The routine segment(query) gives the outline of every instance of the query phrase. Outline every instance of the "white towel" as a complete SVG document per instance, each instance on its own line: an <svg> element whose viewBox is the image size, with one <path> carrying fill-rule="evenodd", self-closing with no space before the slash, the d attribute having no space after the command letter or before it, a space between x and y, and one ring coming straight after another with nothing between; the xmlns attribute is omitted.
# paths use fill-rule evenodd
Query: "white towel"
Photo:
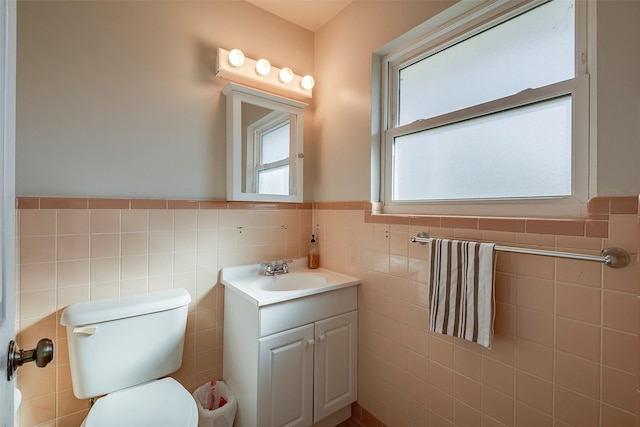
<svg viewBox="0 0 640 427"><path fill-rule="evenodd" d="M431 331L468 340L490 348L493 330L494 310L495 303L494 294L495 244L442 239L430 239L430 289L429 302L430 314L429 327Z"/></svg>

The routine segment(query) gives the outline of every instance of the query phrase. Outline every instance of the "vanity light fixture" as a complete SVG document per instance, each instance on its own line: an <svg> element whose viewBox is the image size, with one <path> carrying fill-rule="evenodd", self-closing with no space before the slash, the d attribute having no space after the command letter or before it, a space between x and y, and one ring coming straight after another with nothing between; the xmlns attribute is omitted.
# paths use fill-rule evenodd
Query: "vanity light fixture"
<svg viewBox="0 0 640 427"><path fill-rule="evenodd" d="M243 52L241 50L237 49L231 49L233 50L229 51L228 57L228 61L231 66L235 67L239 67L243 65L245 61L245 57Z"/></svg>
<svg viewBox="0 0 640 427"><path fill-rule="evenodd" d="M314 79L313 77L309 75L305 75L302 79L300 84L302 88L306 90L310 90L314 87L315 83Z"/></svg>
<svg viewBox="0 0 640 427"><path fill-rule="evenodd" d="M218 48L217 62L216 67L216 75L238 83L245 84L250 81L255 84L259 88L266 85L297 94L306 97L311 98L314 81L313 77L309 75L302 76L295 74L291 68L285 67L281 69L271 65L268 60L263 58L256 60L246 57L242 51L237 49L226 50L222 48Z"/></svg>
<svg viewBox="0 0 640 427"><path fill-rule="evenodd" d="M256 73L261 76L265 76L269 74L271 70L271 66L268 60L267 60L263 58L261 59L257 60L255 70L256 68Z"/></svg>
<svg viewBox="0 0 640 427"><path fill-rule="evenodd" d="M283 83L291 83L293 79L294 75L293 71L290 68L286 67L280 70L279 76L279 80Z"/></svg>

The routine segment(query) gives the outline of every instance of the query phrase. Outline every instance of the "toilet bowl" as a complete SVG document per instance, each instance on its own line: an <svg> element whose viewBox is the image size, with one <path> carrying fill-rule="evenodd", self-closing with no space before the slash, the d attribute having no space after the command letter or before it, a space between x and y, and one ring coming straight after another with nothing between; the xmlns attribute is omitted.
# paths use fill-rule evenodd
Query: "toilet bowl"
<svg viewBox="0 0 640 427"><path fill-rule="evenodd" d="M188 292L181 289L139 295L73 304L67 307L62 314L61 323L67 330L71 374L74 395L79 399L103 396L97 398L83 423L82 427L153 427L195 427L199 424L197 403L189 392L174 379L167 376L181 367L188 308L191 298Z"/></svg>
<svg viewBox="0 0 640 427"><path fill-rule="evenodd" d="M111 393L104 397L97 400L82 425L82 427L132 426L139 427L176 426L198 426L198 412L192 395L172 378L165 378Z"/></svg>

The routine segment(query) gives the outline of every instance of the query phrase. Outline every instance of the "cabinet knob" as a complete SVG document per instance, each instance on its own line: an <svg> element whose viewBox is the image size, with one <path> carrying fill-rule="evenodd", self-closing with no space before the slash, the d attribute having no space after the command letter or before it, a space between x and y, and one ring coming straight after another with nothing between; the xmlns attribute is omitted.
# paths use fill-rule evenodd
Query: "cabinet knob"
<svg viewBox="0 0 640 427"><path fill-rule="evenodd" d="M323 334L319 336L319 340L322 341L326 340L324 339L326 338L324 334Z"/></svg>
<svg viewBox="0 0 640 427"><path fill-rule="evenodd" d="M313 346L315 344L315 340L313 339L309 339L308 342L308 346Z"/></svg>

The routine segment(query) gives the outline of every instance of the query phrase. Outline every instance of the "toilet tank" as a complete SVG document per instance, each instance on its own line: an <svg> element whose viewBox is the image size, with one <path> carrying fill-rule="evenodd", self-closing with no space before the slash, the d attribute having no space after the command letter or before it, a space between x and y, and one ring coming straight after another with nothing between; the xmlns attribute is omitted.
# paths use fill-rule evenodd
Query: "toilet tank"
<svg viewBox="0 0 640 427"><path fill-rule="evenodd" d="M181 367L190 294L184 288L73 304L63 311L60 322L67 330L70 365L74 395L80 399L98 396L129 387L173 373Z"/></svg>

